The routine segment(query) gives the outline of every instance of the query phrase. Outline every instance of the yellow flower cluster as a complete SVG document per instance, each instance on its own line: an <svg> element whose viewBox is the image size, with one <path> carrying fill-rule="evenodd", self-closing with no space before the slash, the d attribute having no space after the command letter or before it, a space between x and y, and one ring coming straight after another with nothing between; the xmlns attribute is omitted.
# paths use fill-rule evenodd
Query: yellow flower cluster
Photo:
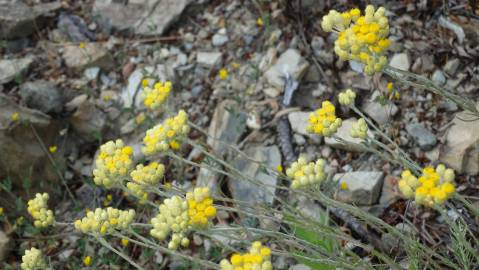
<svg viewBox="0 0 479 270"><path fill-rule="evenodd" d="M151 235L161 241L167 238L170 233L172 234L170 242L168 244L168 249L176 250L180 245L186 248L189 244L189 240L186 236L187 231L193 227L205 227L208 223L209 219L213 218L216 214L216 209L213 205L213 201L210 197L210 192L208 188L203 188L199 187L194 189L193 192L188 192L185 199L175 195L165 200L159 207L159 214L151 220L153 228L150 232Z"/></svg>
<svg viewBox="0 0 479 270"><path fill-rule="evenodd" d="M147 129L146 135L143 140L144 144L142 150L145 155L152 155L161 152L166 151L170 148L175 149L179 149L180 145L177 139L183 136L186 136L189 131L189 127L187 124L188 117L185 111L180 110L177 115L171 118L166 119L163 123L159 124L148 130Z"/></svg>
<svg viewBox="0 0 479 270"><path fill-rule="evenodd" d="M127 210L121 210L110 207L104 209L100 208L96 208L95 211L89 211L85 217L80 220L76 220L74 223L75 228L80 231L84 233L98 233L103 235L112 231L116 229L121 230L126 229L132 223L135 216L135 212L133 209Z"/></svg>
<svg viewBox="0 0 479 270"><path fill-rule="evenodd" d="M109 141L100 147L100 153L95 162L95 169L93 170L94 182L98 185L103 185L106 189L116 186L121 183L123 177L127 176L128 173L133 165L132 161L133 149L129 146L125 146L122 140L120 139L114 141Z"/></svg>
<svg viewBox="0 0 479 270"><path fill-rule="evenodd" d="M310 114L309 119L309 124L307 127L307 132L329 137L336 132L338 127L340 127L342 123L341 119L336 117L335 112L335 106L331 102L327 101L322 101L322 107L318 109L314 112Z"/></svg>
<svg viewBox="0 0 479 270"><path fill-rule="evenodd" d="M455 191L454 179L455 177L453 169L447 169L443 164L439 164L435 170L431 165L423 169L422 174L419 178L415 176L408 170L403 171L398 186L400 191L406 198L410 199L414 197L417 203L423 205L430 207L434 205L438 205L443 203L453 195Z"/></svg>
<svg viewBox="0 0 479 270"><path fill-rule="evenodd" d="M272 270L273 268L271 262L271 250L267 247L262 245L260 241L254 241L251 246L248 253L244 254L240 254L236 253L231 256L230 260L224 259L220 262L220 266L222 270Z"/></svg>
<svg viewBox="0 0 479 270"><path fill-rule="evenodd" d="M145 166L142 164L137 165L136 169L132 171L130 175L132 180L132 181L127 183L127 187L135 196L139 197L144 202L147 198L148 193L146 191L149 186L157 184L164 175L165 170L165 166L157 162L151 162L150 164Z"/></svg>
<svg viewBox="0 0 479 270"><path fill-rule="evenodd" d="M356 123L353 123L351 128L350 133L351 137L356 138L364 139L367 137L368 127L368 126L364 118L360 118Z"/></svg>
<svg viewBox="0 0 479 270"><path fill-rule="evenodd" d="M208 221L216 216L216 209L213 205L213 201L210 195L210 190L206 187L201 188L195 188L193 192L187 192L186 197L188 204L188 208L189 224L193 226L204 227L208 225Z"/></svg>
<svg viewBox="0 0 479 270"><path fill-rule="evenodd" d="M48 193L42 193L44 194L37 193L34 199L28 201L28 206L27 210L29 214L33 217L34 221L34 226L40 228L48 227L53 224L54 220L54 216L52 210L49 210L47 205L49 197Z"/></svg>
<svg viewBox="0 0 479 270"><path fill-rule="evenodd" d="M172 87L172 83L169 81L167 81L163 83L162 82L158 82L154 84L153 88L150 88L147 84L144 88L142 94L144 105L148 108L154 110L160 107L165 101L168 97Z"/></svg>
<svg viewBox="0 0 479 270"><path fill-rule="evenodd" d="M22 257L22 262L20 266L22 270L35 270L46 269L47 266L42 254L41 250L34 248L29 249L31 250L26 250L24 255Z"/></svg>
<svg viewBox="0 0 479 270"><path fill-rule="evenodd" d="M355 103L354 102L354 101L356 97L356 93L350 89L348 89L343 92L339 93L338 98L339 103L344 106L348 106Z"/></svg>
<svg viewBox="0 0 479 270"><path fill-rule="evenodd" d="M151 220L153 227L150 231L151 235L161 241L165 239L171 232L172 234L171 239L167 247L172 250L176 250L179 246L187 247L189 244L189 240L185 235L188 229L189 221L187 201L180 197L175 195L170 198L165 199L163 203L159 207L159 214Z"/></svg>
<svg viewBox="0 0 479 270"><path fill-rule="evenodd" d="M326 177L324 170L325 160L319 159L315 162L308 162L304 156L300 156L298 160L292 163L291 167L286 170L286 175L292 179L291 187L294 189L304 187L322 182Z"/></svg>
<svg viewBox="0 0 479 270"><path fill-rule="evenodd" d="M384 7L380 7L376 10L372 5L368 5L365 10L365 14L361 17L360 10L356 8L346 12L340 13L332 9L327 15L323 17L322 24L323 30L327 32L338 31L339 35L335 43L335 53L343 60L355 60L365 64L364 72L370 75L383 69L387 62L386 51L390 44L388 37L389 33L389 24L386 16Z"/></svg>

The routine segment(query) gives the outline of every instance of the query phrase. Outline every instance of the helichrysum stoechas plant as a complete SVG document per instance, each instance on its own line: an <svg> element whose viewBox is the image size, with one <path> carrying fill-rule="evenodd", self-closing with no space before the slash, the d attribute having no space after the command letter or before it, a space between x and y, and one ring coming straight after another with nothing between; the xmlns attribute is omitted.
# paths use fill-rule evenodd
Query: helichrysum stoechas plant
<svg viewBox="0 0 479 270"><path fill-rule="evenodd" d="M338 101L341 105L346 106L348 106L355 103L354 102L356 97L356 93L350 89L348 89L338 94Z"/></svg>
<svg viewBox="0 0 479 270"><path fill-rule="evenodd" d="M24 255L22 257L22 262L20 266L22 270L37 270L46 269L47 266L42 253L39 249L33 248L29 249L31 250L26 250Z"/></svg>
<svg viewBox="0 0 479 270"><path fill-rule="evenodd" d="M127 176L133 165L132 159L133 151L132 147L128 146L124 146L123 140L119 139L115 141L109 141L100 147L100 153L95 162L95 169L93 170L94 182L98 185L103 186L107 189L119 185L124 177Z"/></svg>
<svg viewBox="0 0 479 270"><path fill-rule="evenodd" d="M76 220L74 223L75 228L80 231L84 233L98 233L102 235L110 232L114 230L123 230L128 228L133 221L136 212L132 209L128 210L121 210L110 207L106 208L107 209L98 208L93 211L87 212L86 216L80 220Z"/></svg>
<svg viewBox="0 0 479 270"><path fill-rule="evenodd" d="M267 247L262 245L260 241L256 241L252 243L248 253L243 254L235 253L230 258L230 260L224 259L220 262L220 266L222 270L269 270L273 269L271 262L271 250Z"/></svg>
<svg viewBox="0 0 479 270"><path fill-rule="evenodd" d="M28 201L28 206L27 210L29 214L33 217L34 221L34 226L40 228L48 227L53 224L54 220L54 216L52 210L48 210L48 201L49 197L48 193L42 193L44 194L37 193L34 199Z"/></svg>
<svg viewBox="0 0 479 270"><path fill-rule="evenodd" d="M161 241L167 238L170 233L172 233L171 239L168 245L168 249L176 250L181 245L185 247L189 245L189 239L185 236L189 226L188 206L187 201L180 197L175 195L170 198L165 199L163 203L159 207L159 214L151 220L153 227L150 231L151 235Z"/></svg>
<svg viewBox="0 0 479 270"><path fill-rule="evenodd" d="M293 180L291 186L294 190L300 188L315 184L321 183L326 177L324 170L325 160L319 159L315 162L308 162L304 156L300 156L299 159L291 164L291 167L286 170L286 175Z"/></svg>
<svg viewBox="0 0 479 270"><path fill-rule="evenodd" d="M204 227L208 225L208 221L216 216L216 209L213 205L213 201L210 196L210 192L209 188L205 187L201 187L199 188L195 188L193 192L187 192L186 197L188 204L188 208L189 224L193 226Z"/></svg>
<svg viewBox="0 0 479 270"><path fill-rule="evenodd" d="M353 123L351 128L350 133L351 137L356 138L364 139L367 137L368 127L368 126L364 118L360 118L357 122Z"/></svg>
<svg viewBox="0 0 479 270"><path fill-rule="evenodd" d="M332 103L328 101L322 102L322 107L318 109L314 112L310 114L309 119L309 123L307 127L307 132L329 137L335 133L342 123L341 119L336 117L335 111L335 107Z"/></svg>
<svg viewBox="0 0 479 270"><path fill-rule="evenodd" d="M372 5L368 5L362 17L360 10L356 8L342 13L332 10L324 17L321 24L324 31L328 32L337 31L339 36L335 42L334 52L343 60L353 60L361 62L365 65L364 69L365 73L370 75L374 73L382 70L387 63L387 58L385 55L390 43L388 38L389 32L389 26L384 7L380 7L376 10Z"/></svg>
<svg viewBox="0 0 479 270"><path fill-rule="evenodd" d="M154 110L159 108L165 101L168 97L172 87L172 83L168 81L164 82L165 83L159 82L155 83L152 88L148 86L148 84L144 85L144 88L142 94L144 105L148 108Z"/></svg>
<svg viewBox="0 0 479 270"><path fill-rule="evenodd" d="M409 199L415 198L416 203L430 207L434 205L439 205L443 203L453 195L455 191L454 179L455 175L452 169L447 169L443 164L439 164L435 170L431 165L423 169L422 174L419 178L415 176L408 170L402 171L401 179L398 184L399 189L403 196Z"/></svg>
<svg viewBox="0 0 479 270"><path fill-rule="evenodd" d="M146 191L148 187L157 184L161 179L164 175L165 170L165 166L157 162L152 162L145 166L142 164L137 165L136 169L132 171L130 175L132 181L127 183L127 187L133 194L141 199L141 201L146 201L148 194Z"/></svg>
<svg viewBox="0 0 479 270"><path fill-rule="evenodd" d="M178 139L187 135L189 131L189 127L187 124L188 116L184 110L180 110L177 115L171 118L166 119L163 123L159 124L148 130L147 129L146 135L143 140L144 146L142 150L145 155L151 155L171 149L179 149L180 145Z"/></svg>

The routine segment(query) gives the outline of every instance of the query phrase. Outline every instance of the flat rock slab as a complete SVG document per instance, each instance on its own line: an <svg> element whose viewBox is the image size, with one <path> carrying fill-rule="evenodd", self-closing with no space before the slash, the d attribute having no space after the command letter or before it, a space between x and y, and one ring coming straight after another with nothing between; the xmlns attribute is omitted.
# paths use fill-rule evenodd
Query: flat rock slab
<svg viewBox="0 0 479 270"><path fill-rule="evenodd" d="M7 39L12 39L25 37L30 35L37 31L41 21L39 19L50 12L57 10L61 7L61 3L57 2L37 4L32 7L16 1L11 1L9 2L0 4L0 37Z"/></svg>
<svg viewBox="0 0 479 270"><path fill-rule="evenodd" d="M340 186L344 183L346 183L348 189L340 189L335 196L337 200L341 201L345 203L349 203L359 205L373 205L377 203L380 195L383 182L383 172L365 171L355 171L357 172L342 173L334 175L333 180L338 181Z"/></svg>
<svg viewBox="0 0 479 270"><path fill-rule="evenodd" d="M457 114L453 121L453 125L448 129L445 144L441 147L439 155L439 160L445 163L459 173L466 173L469 175L477 175L479 172L479 121L476 117L464 112L462 112Z"/></svg>
<svg viewBox="0 0 479 270"><path fill-rule="evenodd" d="M75 71L82 71L87 68L92 67L99 67L105 70L111 70L114 66L114 61L112 56L104 45L100 43L85 43L85 47L81 48L77 45L66 45L63 49L63 58L67 67Z"/></svg>
<svg viewBox="0 0 479 270"><path fill-rule="evenodd" d="M130 30L136 34L149 36L156 35L162 35L169 27L173 23L178 19L188 5L194 1L190 0L142 0L128 1L100 0L96 0L93 9L93 14L97 17L100 24L105 28L113 28L121 31Z"/></svg>
<svg viewBox="0 0 479 270"><path fill-rule="evenodd" d="M9 177L15 186L20 187L25 179L32 179L32 187L38 187L39 181L44 181L47 186L49 181L55 181L59 179L54 168L47 157L47 154L39 140L46 146L53 145L58 134L59 130L59 126L55 124L49 116L39 111L30 109L20 106L4 94L0 94L0 178ZM56 160L57 164L62 164L61 156L56 156ZM12 115L18 112L18 120L12 120ZM61 171L62 166L58 166ZM36 133L32 131L34 129Z"/></svg>
<svg viewBox="0 0 479 270"><path fill-rule="evenodd" d="M27 57L25 58L8 59L0 60L0 84L8 83L9 82L20 76L25 73L25 72L32 63L34 59Z"/></svg>
<svg viewBox="0 0 479 270"><path fill-rule="evenodd" d="M27 82L21 85L19 92L22 98L22 101L26 103L28 107L39 110L45 113L56 112L60 112L63 104L61 95L55 84L51 82L43 80L38 80L31 82Z"/></svg>
<svg viewBox="0 0 479 270"><path fill-rule="evenodd" d="M228 179L229 187L234 199L251 203L266 204L272 204L274 200L275 188L277 181L276 177L266 173L261 165L246 159L242 156L238 156L231 164L244 175L254 180L254 183L244 179ZM277 146L271 146L267 147L256 147L250 148L245 151L246 155L270 168L275 168L281 164L281 154Z"/></svg>

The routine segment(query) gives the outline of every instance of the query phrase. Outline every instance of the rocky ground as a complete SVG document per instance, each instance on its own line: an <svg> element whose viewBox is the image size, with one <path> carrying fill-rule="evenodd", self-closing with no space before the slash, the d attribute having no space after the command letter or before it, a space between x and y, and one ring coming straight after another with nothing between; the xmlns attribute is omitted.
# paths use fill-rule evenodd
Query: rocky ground
<svg viewBox="0 0 479 270"><path fill-rule="evenodd" d="M443 162L457 171L458 191L467 195L479 194L479 120L466 115L453 103L431 93L395 84L394 89L400 96L387 90L386 85L391 79L384 75L371 77L353 71L358 68L335 57L333 50L334 37L320 29L320 19L331 8L343 10L354 6L346 1L214 1L198 0L76 1L0 0L0 31L2 39L0 66L0 176L11 181L13 192L20 197L28 195L29 191L47 187L59 197L56 216L74 217L63 182L83 204L92 208L104 203L109 194L90 185L93 157L98 146L107 140L120 137L126 141L137 142L154 116L148 114L145 121L141 120L144 109L137 94L145 76L174 82L174 93L169 105L172 110L184 108L190 116L190 120L213 136L238 146L255 159L264 161L273 168L288 164L281 150L276 126L279 118L287 116L293 132L292 139L295 152L326 159L334 178L346 182L350 188L336 193L337 200L363 206L393 225L400 224L405 202L401 200L395 185L402 168L386 162L371 154L348 148L332 139L321 139L306 133L304 119L326 99L332 100L343 88L354 88L358 94L356 104L416 160L423 164ZM423 75L463 96L479 102L479 13L465 1L449 1L448 9L442 6L443 1L386 1L391 30L390 66ZM226 180L206 169L187 168L183 173L171 172L171 181L186 185L194 181L229 193L239 200L273 203L273 197L244 183ZM18 224L14 221L23 214L12 198L1 196L0 203L4 208L3 230L0 234L0 258L8 262L18 261L18 248L30 235L14 232ZM208 144L212 151L223 156L247 174L269 184L278 184L276 179L263 173L259 167L245 164L223 146L193 131L189 137ZM76 237L72 236L55 242L48 251L54 260L65 261L78 251L75 247ZM345 140L356 141L348 135L350 127L358 116L348 111L339 111L344 122L337 134ZM281 104L286 82L299 84L288 109ZM188 159L199 161L204 157L194 149L184 148L183 153ZM112 194L114 203L121 203L121 194ZM219 76L221 68L227 70L227 76ZM57 146L57 151L49 151L50 146Z"/></svg>

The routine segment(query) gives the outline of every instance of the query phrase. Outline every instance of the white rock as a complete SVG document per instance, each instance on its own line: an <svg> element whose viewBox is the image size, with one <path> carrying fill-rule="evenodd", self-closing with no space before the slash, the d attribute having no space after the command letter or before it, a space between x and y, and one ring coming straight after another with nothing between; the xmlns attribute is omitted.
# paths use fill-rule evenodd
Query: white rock
<svg viewBox="0 0 479 270"><path fill-rule="evenodd" d="M437 84L440 86L444 85L446 83L446 79L442 71L440 70L436 70L433 74L431 79Z"/></svg>
<svg viewBox="0 0 479 270"><path fill-rule="evenodd" d="M440 151L439 160L445 163L459 173L466 173L470 175L475 175L479 173L479 121L476 117L466 113L462 112L457 114L453 121L453 125L448 129L445 142Z"/></svg>
<svg viewBox="0 0 479 270"><path fill-rule="evenodd" d="M373 205L378 201L380 194L383 182L383 172L365 171L358 171L342 174L343 173L334 175L333 180L335 181L339 181L339 187L343 183L347 183L347 189L341 189L341 187L335 196L337 200L347 203L350 203L360 205Z"/></svg>
<svg viewBox="0 0 479 270"><path fill-rule="evenodd" d="M313 112L292 112L288 114L288 119L290 123L292 130L297 133L304 135L311 136L311 134L306 131L308 124L309 115Z"/></svg>
<svg viewBox="0 0 479 270"><path fill-rule="evenodd" d="M362 110L379 124L382 125L387 123L390 119L392 117L398 112L397 106L393 103L389 103L383 106L379 102L375 101L376 97L380 95L378 92L375 92L369 100L365 100L362 105Z"/></svg>
<svg viewBox="0 0 479 270"><path fill-rule="evenodd" d="M196 60L198 64L209 68L214 67L220 66L222 61L222 53L220 52L199 52L198 51Z"/></svg>
<svg viewBox="0 0 479 270"><path fill-rule="evenodd" d="M67 45L63 48L63 56L65 63L67 67L76 71L81 71L89 67L99 67L105 70L111 70L114 66L114 61L112 56L104 45L100 43L86 43L84 48L80 48L77 44Z"/></svg>
<svg viewBox="0 0 479 270"><path fill-rule="evenodd" d="M216 47L218 47L222 46L229 41L226 30L225 28L221 28L212 38L212 45Z"/></svg>
<svg viewBox="0 0 479 270"><path fill-rule="evenodd" d="M408 71L410 67L410 60L407 54L405 53L398 53L400 54L396 54L391 58L390 62L390 66L401 70L405 70Z"/></svg>
<svg viewBox="0 0 479 270"><path fill-rule="evenodd" d="M279 90L281 91L284 87L284 76L287 74L291 75L294 80L300 80L306 71L309 66L309 64L300 54L296 49L288 49L281 55L276 63L270 68L266 71L265 76L268 82Z"/></svg>

